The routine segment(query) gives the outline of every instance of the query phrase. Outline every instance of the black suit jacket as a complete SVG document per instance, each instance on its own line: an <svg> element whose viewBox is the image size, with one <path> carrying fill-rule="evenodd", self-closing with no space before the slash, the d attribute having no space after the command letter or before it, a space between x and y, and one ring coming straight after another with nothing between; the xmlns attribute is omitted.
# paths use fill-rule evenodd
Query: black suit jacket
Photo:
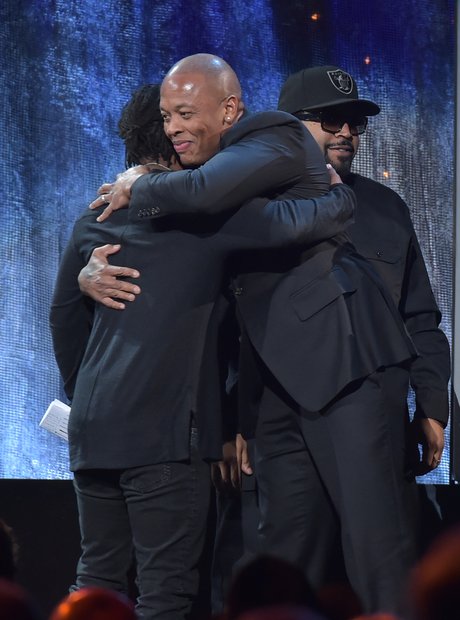
<svg viewBox="0 0 460 620"><path fill-rule="evenodd" d="M263 252L269 247L281 253L286 246L307 244L321 240L345 228L353 214L354 194L349 188L339 186L327 195L297 204L287 200L270 202L265 198L255 200L234 213L173 217L128 221L128 210L118 211L104 224L96 222L97 212L87 211L76 224L59 269L51 312L51 326L56 357L72 402L69 430L70 468L121 468L188 458L190 417L193 411L198 427L203 458L220 459L223 434L220 412L222 379L218 362L222 309L225 304L218 303L228 260L235 252L250 248ZM84 299L78 292L77 276L95 246L120 242L123 249L116 256L117 262L140 270L141 295L122 312L97 305L91 325ZM300 125L289 116L273 150L276 154L276 174L279 179L293 176L292 162L298 160L294 175L303 179L305 162L318 169L317 179L313 173L311 184L320 186L316 193L322 193L328 183L319 152L305 158L306 145ZM164 173L168 179L183 173ZM148 175L151 181L162 174Z"/></svg>
<svg viewBox="0 0 460 620"><path fill-rule="evenodd" d="M348 385L381 367L399 364L415 357L417 353L394 303L379 277L366 261L358 255L347 238L338 236L303 250L296 249L278 253L258 251L245 253L239 264L240 274L235 288L236 298L243 324L253 345L267 366L287 391L303 408L316 411L322 409ZM133 218L161 218L168 214L210 212L233 208L255 192L288 200L304 196L306 192L319 190L311 185L311 179L321 177L321 169L299 171L299 163L306 170L305 158L308 153L319 153L319 149L308 131L298 122L299 140L302 134L307 148L283 168L278 165L277 155L283 148L281 141L284 124L295 122L292 116L280 112L260 113L243 120L226 133L222 141L222 152L199 169L160 177L148 176L134 183L130 209Z"/></svg>

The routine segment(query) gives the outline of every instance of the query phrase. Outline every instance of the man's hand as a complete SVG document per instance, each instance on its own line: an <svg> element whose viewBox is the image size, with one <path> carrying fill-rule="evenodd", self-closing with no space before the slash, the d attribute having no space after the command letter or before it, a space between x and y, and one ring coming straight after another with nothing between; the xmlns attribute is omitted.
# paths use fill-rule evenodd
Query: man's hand
<svg viewBox="0 0 460 620"><path fill-rule="evenodd" d="M238 464L236 456L236 448L235 441L228 441L223 446L223 460L212 464L211 473L213 483L216 489L221 492L227 492L240 489L240 473L238 468Z"/></svg>
<svg viewBox="0 0 460 620"><path fill-rule="evenodd" d="M236 441L236 455L238 466L238 471L252 476L253 472L248 454L247 443L241 434L237 434Z"/></svg>
<svg viewBox="0 0 460 620"><path fill-rule="evenodd" d="M137 270L126 267L121 267L110 265L107 257L119 251L121 245L113 245L107 244L93 250L91 257L88 263L81 271L78 277L79 286L82 293L90 297L96 301L110 308L121 310L125 309L125 304L114 299L122 299L126 301L133 301L141 291L140 287L126 281L117 279L118 276L125 277L138 278L140 274Z"/></svg>
<svg viewBox="0 0 460 620"><path fill-rule="evenodd" d="M328 169L330 180L330 185L337 184L342 184L343 182L340 176L336 171L331 164L326 164L327 169Z"/></svg>
<svg viewBox="0 0 460 620"><path fill-rule="evenodd" d="M108 218L112 212L128 206L131 195L131 188L134 182L141 176L149 172L149 168L145 166L135 166L118 175L115 183L104 183L98 190L99 196L89 206L90 209L99 208L108 203L108 204L96 220L102 222Z"/></svg>
<svg viewBox="0 0 460 620"><path fill-rule="evenodd" d="M437 468L441 460L444 447L444 429L441 423L436 420L428 418L416 418L411 424L411 438L413 442L422 446L422 453L421 460L413 465L413 471L416 476L421 476Z"/></svg>

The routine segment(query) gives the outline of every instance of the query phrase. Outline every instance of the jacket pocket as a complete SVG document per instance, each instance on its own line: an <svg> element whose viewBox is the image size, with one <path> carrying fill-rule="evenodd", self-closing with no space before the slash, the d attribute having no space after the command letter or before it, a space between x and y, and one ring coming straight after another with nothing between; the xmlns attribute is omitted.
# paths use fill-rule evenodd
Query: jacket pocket
<svg viewBox="0 0 460 620"><path fill-rule="evenodd" d="M361 243L359 246L358 253L369 261L379 261L391 264L397 263L401 260L402 256L401 248L399 244L390 240L382 240L381 244L377 242L371 246L370 245Z"/></svg>
<svg viewBox="0 0 460 620"><path fill-rule="evenodd" d="M290 298L296 313L300 320L304 321L308 319L343 295L352 293L356 291L356 287L345 272L340 267L334 267L332 270L320 277L310 282L292 294Z"/></svg>

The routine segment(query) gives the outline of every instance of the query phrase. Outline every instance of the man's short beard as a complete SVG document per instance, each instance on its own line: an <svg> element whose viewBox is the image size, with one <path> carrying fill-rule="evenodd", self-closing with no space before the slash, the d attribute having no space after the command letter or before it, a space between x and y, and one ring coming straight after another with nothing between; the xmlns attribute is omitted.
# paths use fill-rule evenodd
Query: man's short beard
<svg viewBox="0 0 460 620"><path fill-rule="evenodd" d="M326 151L325 157L326 163L331 164L342 179L343 180L350 174L353 158L348 158L343 161L338 161L332 162L328 156Z"/></svg>

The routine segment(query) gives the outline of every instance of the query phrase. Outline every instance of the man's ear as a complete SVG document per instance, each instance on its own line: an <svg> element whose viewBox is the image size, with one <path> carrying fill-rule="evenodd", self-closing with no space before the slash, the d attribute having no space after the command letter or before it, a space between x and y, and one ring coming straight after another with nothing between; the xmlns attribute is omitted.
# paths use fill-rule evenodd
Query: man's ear
<svg viewBox="0 0 460 620"><path fill-rule="evenodd" d="M225 102L224 117L224 123L229 125L233 125L237 121L239 117L239 110L240 106L238 97L235 95L231 95L226 98Z"/></svg>

